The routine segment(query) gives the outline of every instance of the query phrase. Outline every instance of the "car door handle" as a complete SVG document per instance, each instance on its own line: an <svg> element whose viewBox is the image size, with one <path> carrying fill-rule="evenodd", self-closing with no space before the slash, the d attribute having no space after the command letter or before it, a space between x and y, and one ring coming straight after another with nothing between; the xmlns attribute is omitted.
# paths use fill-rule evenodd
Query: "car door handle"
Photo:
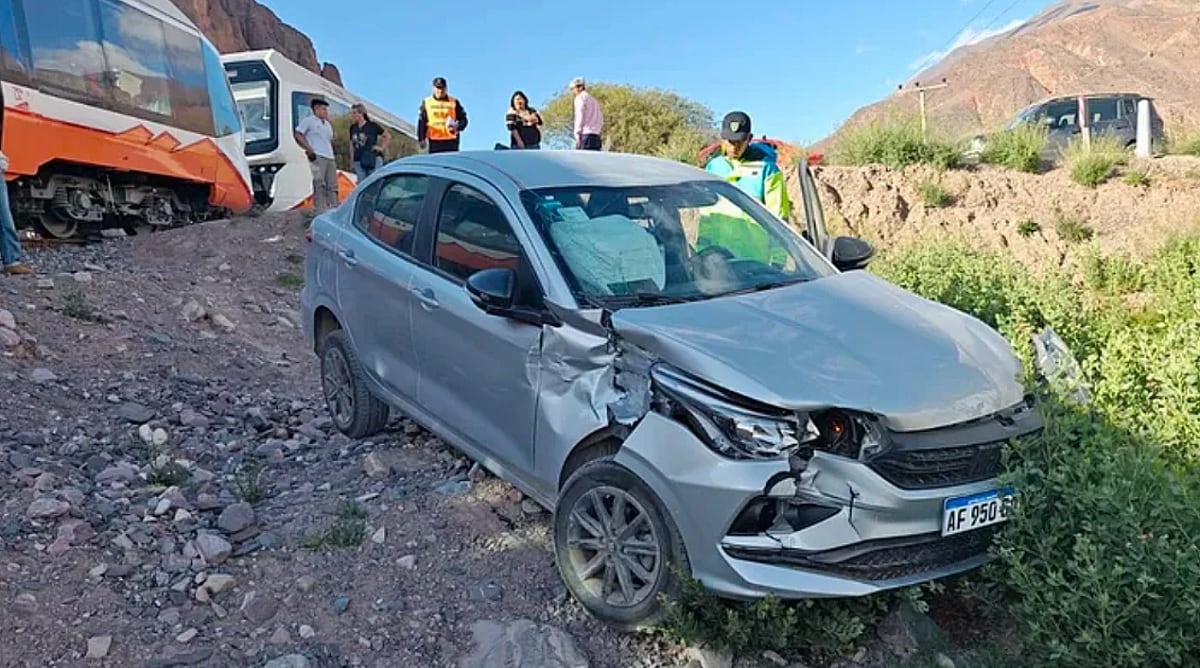
<svg viewBox="0 0 1200 668"><path fill-rule="evenodd" d="M439 303L433 290L427 287L425 288L414 288L412 291L417 300L421 303L422 307L427 310L432 310L439 307Z"/></svg>
<svg viewBox="0 0 1200 668"><path fill-rule="evenodd" d="M345 263L349 266L355 266L358 262L358 261L353 250L348 248L342 248L338 250L338 254Z"/></svg>

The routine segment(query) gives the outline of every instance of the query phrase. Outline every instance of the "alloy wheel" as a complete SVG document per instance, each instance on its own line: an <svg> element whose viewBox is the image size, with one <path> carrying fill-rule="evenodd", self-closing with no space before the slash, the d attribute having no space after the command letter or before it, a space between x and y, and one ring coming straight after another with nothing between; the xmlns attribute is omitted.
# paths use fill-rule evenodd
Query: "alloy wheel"
<svg viewBox="0 0 1200 668"><path fill-rule="evenodd" d="M590 490L579 498L570 510L566 542L571 566L582 584L595 596L610 605L623 608L637 606L654 593L664 562L661 541L647 511L637 499L624 490L609 486L600 486Z"/></svg>
<svg viewBox="0 0 1200 668"><path fill-rule="evenodd" d="M354 391L347 361L342 351L335 347L330 347L325 353L322 373L323 389L328 409L332 417L341 429L348 426L354 418Z"/></svg>

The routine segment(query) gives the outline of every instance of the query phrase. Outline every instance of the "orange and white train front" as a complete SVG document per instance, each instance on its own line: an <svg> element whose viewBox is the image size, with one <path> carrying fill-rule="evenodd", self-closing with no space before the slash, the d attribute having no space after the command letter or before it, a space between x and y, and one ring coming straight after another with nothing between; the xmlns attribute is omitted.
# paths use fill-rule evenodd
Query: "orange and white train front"
<svg viewBox="0 0 1200 668"><path fill-rule="evenodd" d="M0 67L5 107L3 151L9 156L8 180L18 224L30 223L43 233L64 238L106 227L165 226L250 210L253 202L241 119L217 51L169 0L0 0Z"/></svg>

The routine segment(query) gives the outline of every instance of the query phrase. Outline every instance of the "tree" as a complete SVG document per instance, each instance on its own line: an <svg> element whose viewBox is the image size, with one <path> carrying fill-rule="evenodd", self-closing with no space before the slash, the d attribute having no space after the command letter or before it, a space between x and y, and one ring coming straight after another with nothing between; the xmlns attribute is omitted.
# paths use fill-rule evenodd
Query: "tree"
<svg viewBox="0 0 1200 668"><path fill-rule="evenodd" d="M682 159L691 154L685 161L694 162L696 151L716 138L716 123L713 112L703 105L667 90L652 88L641 88L623 84L596 83L588 85L588 91L600 102L604 115L603 141L608 150ZM547 143L557 147L573 147L573 94L566 91L547 102L541 110Z"/></svg>

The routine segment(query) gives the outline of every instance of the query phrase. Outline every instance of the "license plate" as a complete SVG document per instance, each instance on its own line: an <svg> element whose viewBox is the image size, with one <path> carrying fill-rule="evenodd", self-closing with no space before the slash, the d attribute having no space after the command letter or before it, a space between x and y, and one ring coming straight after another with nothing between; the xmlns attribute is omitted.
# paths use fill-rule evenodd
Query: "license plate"
<svg viewBox="0 0 1200 668"><path fill-rule="evenodd" d="M941 530L941 536L954 535L1007 521L1014 499L1012 489L993 490L968 496L947 498L944 502Z"/></svg>

